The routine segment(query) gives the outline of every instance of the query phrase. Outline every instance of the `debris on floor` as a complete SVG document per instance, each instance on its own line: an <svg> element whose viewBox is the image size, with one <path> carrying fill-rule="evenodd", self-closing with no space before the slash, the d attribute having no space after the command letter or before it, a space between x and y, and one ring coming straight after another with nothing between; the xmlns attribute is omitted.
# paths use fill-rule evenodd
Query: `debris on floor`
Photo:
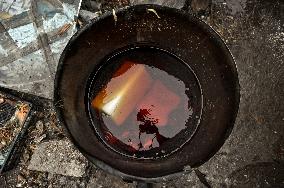
<svg viewBox="0 0 284 188"><path fill-rule="evenodd" d="M3 173L14 166L19 158L19 155L14 154L22 148L24 144L19 144L19 142L22 142L25 133L28 127L26 120L27 119L31 109L31 105L29 103L22 101L16 99L11 96L7 96L1 93L0 94L0 173Z"/></svg>

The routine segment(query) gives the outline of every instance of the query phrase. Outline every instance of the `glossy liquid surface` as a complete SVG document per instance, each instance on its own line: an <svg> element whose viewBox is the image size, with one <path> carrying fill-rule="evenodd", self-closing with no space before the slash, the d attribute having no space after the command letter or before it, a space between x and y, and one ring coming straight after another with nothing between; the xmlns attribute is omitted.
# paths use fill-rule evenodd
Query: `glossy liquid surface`
<svg viewBox="0 0 284 188"><path fill-rule="evenodd" d="M194 133L198 125L202 107L201 93L199 85L197 80L191 69L180 60L172 55L164 51L152 48L137 48L123 52L108 59L95 75L92 82L90 98L91 118L98 135L107 146L121 154L133 157L144 158L154 158L166 156L179 149L183 144L187 142Z"/></svg>

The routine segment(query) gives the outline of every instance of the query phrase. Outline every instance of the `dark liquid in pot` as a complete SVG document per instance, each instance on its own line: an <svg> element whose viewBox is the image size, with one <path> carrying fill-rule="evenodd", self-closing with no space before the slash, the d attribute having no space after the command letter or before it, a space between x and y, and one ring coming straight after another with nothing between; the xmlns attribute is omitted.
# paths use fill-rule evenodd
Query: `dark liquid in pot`
<svg viewBox="0 0 284 188"><path fill-rule="evenodd" d="M89 97L90 101L91 116L93 124L98 135L108 147L123 155L141 158L156 158L166 156L178 150L183 144L187 142L194 133L198 125L202 106L201 93L198 81L191 69L180 60L167 52L153 48L147 47L126 50L120 53L107 60L96 73L93 79Z"/></svg>

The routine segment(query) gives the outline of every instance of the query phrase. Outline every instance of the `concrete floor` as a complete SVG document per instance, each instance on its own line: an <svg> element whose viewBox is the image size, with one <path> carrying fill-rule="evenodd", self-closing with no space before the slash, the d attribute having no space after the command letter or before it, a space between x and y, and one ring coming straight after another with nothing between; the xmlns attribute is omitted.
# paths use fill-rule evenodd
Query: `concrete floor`
<svg viewBox="0 0 284 188"><path fill-rule="evenodd" d="M199 168L197 172L185 175L174 181L165 183L156 184L155 187L206 187L205 185L213 187L284 187L284 103L284 32L283 28L284 18L284 2L280 0L271 1L267 0L213 0L210 15L202 19L216 30L226 42L234 57L238 68L241 91L241 98L239 111L234 128L229 138L217 154ZM36 179L29 180L40 182L31 185L51 187L133 187L135 184L128 184L124 183L118 178L109 175L101 171L90 165L85 176L81 178L69 177L58 175L52 175L44 173L38 174ZM0 187L14 187L17 183L17 177L24 165L23 165L0 178L4 183L0 183ZM104 4L100 8L104 10L116 5L115 1L109 1L109 4ZM203 184L197 176L200 172L204 175Z"/></svg>

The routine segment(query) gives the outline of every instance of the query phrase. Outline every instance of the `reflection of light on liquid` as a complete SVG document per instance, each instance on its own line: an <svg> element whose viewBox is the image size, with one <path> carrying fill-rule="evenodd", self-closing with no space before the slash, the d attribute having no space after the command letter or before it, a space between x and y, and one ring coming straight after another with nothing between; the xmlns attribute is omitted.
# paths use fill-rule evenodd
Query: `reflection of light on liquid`
<svg viewBox="0 0 284 188"><path fill-rule="evenodd" d="M162 69L146 64L140 64L127 60L116 69L105 70L106 73L110 72L112 75L104 86L98 81L97 86L102 89L94 96L92 103L92 107L98 111L97 117L101 115L102 121L99 125L105 140L112 148L119 152L134 155L139 154L140 151L151 151L152 149L161 147L161 155L165 155L185 142L187 131L187 125L191 125L191 120L196 114L188 95L194 95L191 90L197 90L195 82L197 80L192 80L193 75L189 78L191 85L176 77L177 72L181 72L182 78L186 78L191 73L187 70L183 72L183 67L170 69L174 71L168 72ZM155 61L159 62L165 60L162 58L148 59L155 64ZM154 149L153 153L149 153L149 156L158 156ZM172 67L171 63L166 62L162 65Z"/></svg>
<svg viewBox="0 0 284 188"><path fill-rule="evenodd" d="M117 125L122 125L127 118L134 109L136 105L141 99L150 86L152 81L146 70L144 65L136 64L131 62L127 62L122 65L115 75L105 87L95 98L92 102L92 106L103 111L105 113L110 116Z"/></svg>
<svg viewBox="0 0 284 188"><path fill-rule="evenodd" d="M105 104L104 105L102 108L102 109L106 114L111 115L115 112L116 109L119 104L121 97L121 95L117 95L114 99L110 101Z"/></svg>
<svg viewBox="0 0 284 188"><path fill-rule="evenodd" d="M130 62L126 62L116 71L114 75L104 88L98 94L93 100L92 103L93 107L97 108L109 116L113 120L114 124L107 124L110 131L106 133L105 137L108 142L114 142L114 137L124 141L124 143L132 147L136 150L148 150L154 147L158 147L170 138L177 134L185 124L189 116L193 115L193 109L189 106L187 113L185 113L183 117L178 119L181 128L177 129L171 128L170 131L166 130L172 126L176 125L176 121L173 123L168 124L169 120L172 122L174 118L169 115L173 112L183 100L188 105L188 99L185 93L186 88L184 83L180 80L156 68ZM138 126L133 130L137 130L137 134L121 132L122 135L116 133L112 126L114 125L119 126L123 124L131 114L133 113L137 122L133 124ZM166 81L169 83L173 83L169 89L162 81ZM155 79L150 75L154 75L161 79ZM111 131L116 134L112 136Z"/></svg>

